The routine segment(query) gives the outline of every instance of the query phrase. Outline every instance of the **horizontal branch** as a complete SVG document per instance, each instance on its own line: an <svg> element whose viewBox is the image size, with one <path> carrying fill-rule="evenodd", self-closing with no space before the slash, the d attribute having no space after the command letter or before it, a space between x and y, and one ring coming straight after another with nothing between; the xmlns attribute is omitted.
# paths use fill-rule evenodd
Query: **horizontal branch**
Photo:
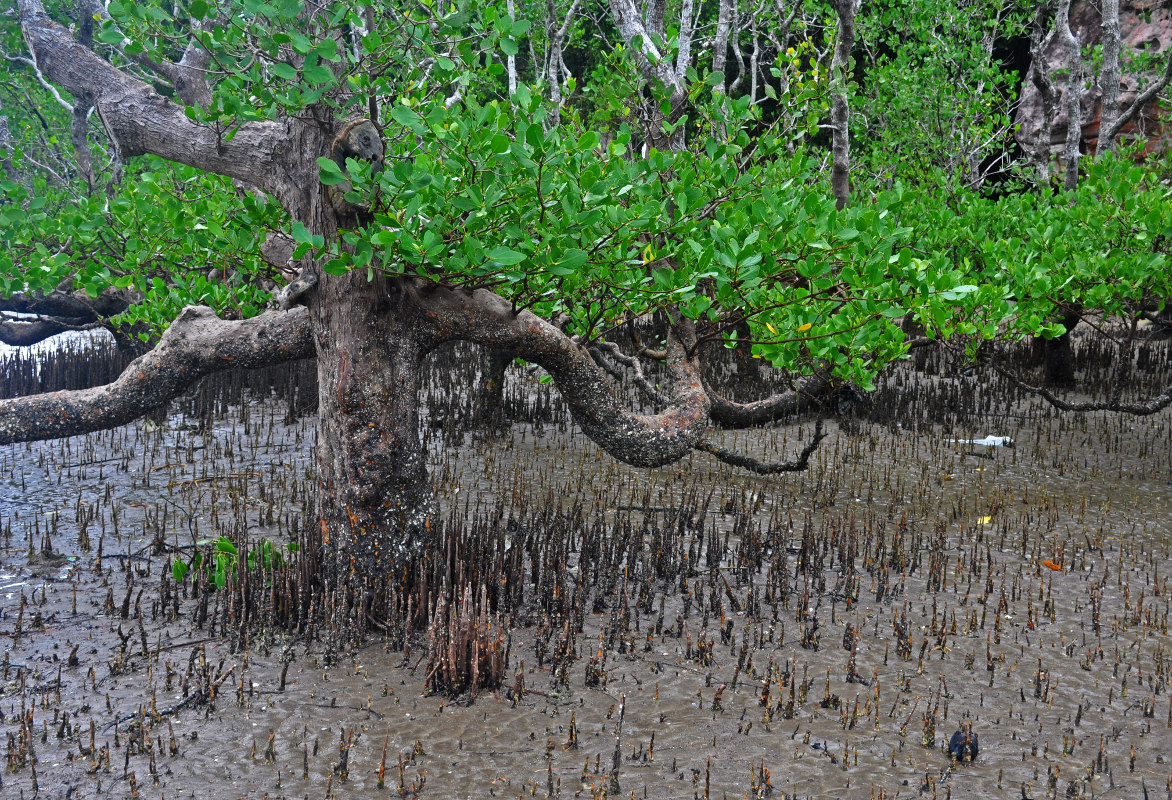
<svg viewBox="0 0 1172 800"><path fill-rule="evenodd" d="M1123 402L1117 396L1107 401L1070 402L1059 397L1049 390L1043 387L1032 385L1022 380L1011 372L991 363L992 368L1020 389L1042 398L1055 407L1063 411L1082 413L1098 411L1109 411L1130 414L1136 416L1147 416L1157 413L1172 404L1172 385L1167 386L1160 394L1147 399L1131 402Z"/></svg>
<svg viewBox="0 0 1172 800"><path fill-rule="evenodd" d="M118 427L159 408L207 374L231 368L255 368L313 356L316 352L306 309L302 308L287 312L272 311L244 321L220 321L208 307L186 307L176 318L155 348L138 358L112 383L88 389L47 393L0 401L0 444L58 438Z"/></svg>
<svg viewBox="0 0 1172 800"><path fill-rule="evenodd" d="M816 422L812 440L802 450L796 460L785 462L765 462L744 454L740 454L705 440L696 443L696 449L711 454L723 462L738 467L743 468L758 474L774 474L802 471L808 469L810 456L816 451L822 441L827 435L823 430L823 423L821 419Z"/></svg>
<svg viewBox="0 0 1172 800"><path fill-rule="evenodd" d="M834 388L833 382L819 374L798 379L795 389L773 395L758 401L747 403L737 403L708 390L711 401L711 420L719 426L729 428L743 428L770 424L786 417L794 416L804 410L819 405Z"/></svg>
<svg viewBox="0 0 1172 800"><path fill-rule="evenodd" d="M0 313L0 342L11 347L25 347L33 345L64 332L90 330L100 327L102 323L50 318L41 318L22 320L5 318Z"/></svg>
<svg viewBox="0 0 1172 800"><path fill-rule="evenodd" d="M85 291L38 293L16 293L8 297L0 297L0 312L10 312L71 319L75 321L93 322L101 318L110 317L123 312L134 302L140 302L141 296L130 290L108 289L92 299Z"/></svg>

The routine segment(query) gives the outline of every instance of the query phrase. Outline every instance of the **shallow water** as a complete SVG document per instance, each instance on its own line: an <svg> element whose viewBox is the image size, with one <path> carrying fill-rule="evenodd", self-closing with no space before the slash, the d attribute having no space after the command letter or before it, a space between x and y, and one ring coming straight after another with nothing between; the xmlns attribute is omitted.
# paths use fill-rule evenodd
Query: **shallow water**
<svg viewBox="0 0 1172 800"><path fill-rule="evenodd" d="M1027 401L967 429L856 425L853 435L833 427L807 473L763 478L728 469L703 454L660 470L631 470L614 462L561 422L516 425L500 439L450 444L437 420L429 425L433 472L443 499L462 513L503 503L521 518L546 504L581 505L615 530L634 530L647 550L673 507L710 498L682 535L682 549L705 539L689 571L673 582L645 577L654 561L622 559L609 595L588 604L564 686L537 655L542 609L531 606L511 631L510 684L523 674L525 692L485 693L473 701L422 695L427 641L390 653L376 641L329 669L320 646L268 633L233 651L231 640L192 623L194 600L184 597L174 622L159 607L160 580L176 548L219 535L287 541L299 525L312 481L313 417L286 424L284 402L253 400L202 432L182 415L92 436L0 449L0 728L8 744L3 797L32 796L35 780L41 797L597 797L981 797L1172 797L1172 642L1168 630L1172 535L1172 417L1059 416ZM772 460L796 453L812 428L807 425L725 436L724 441ZM981 736L977 762L952 766L943 746L966 719ZM215 706L184 706L183 678L205 665L219 692ZM768 569L747 571L740 554L757 546L786 579L788 598L771 597ZM824 562L816 574L799 566L806 531ZM985 448L949 440L1012 436L1017 447ZM586 668L601 651L602 681L588 689ZM516 372L514 391L536 393L535 375ZM718 570L709 570L706 553L728 540ZM599 566L570 557L568 575ZM851 673L848 626L858 635ZM817 637L817 650L802 646L803 632Z"/></svg>

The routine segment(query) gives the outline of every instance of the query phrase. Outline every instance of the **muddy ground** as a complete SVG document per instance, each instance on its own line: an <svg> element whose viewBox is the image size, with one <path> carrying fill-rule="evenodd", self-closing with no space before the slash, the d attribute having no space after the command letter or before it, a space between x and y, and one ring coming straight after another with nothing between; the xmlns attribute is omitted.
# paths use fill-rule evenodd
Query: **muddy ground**
<svg viewBox="0 0 1172 800"><path fill-rule="evenodd" d="M495 519L498 550L524 549L526 599L501 617L508 655L506 687L471 698L425 694L427 633L412 631L406 651L378 639L338 660L321 638L266 626L263 613L241 627L229 587L205 593L174 579L174 559L191 562L196 543L223 535L263 555L262 538L291 561L286 544L303 536L310 499L314 418L289 391L303 371L272 380L273 394L232 385L115 432L0 449L0 740L6 751L0 798L210 798L543 797L756 798L1172 797L1172 639L1168 634L1172 536L1172 416L1060 415L991 378L929 361L926 373L905 365L883 384L876 404L882 424L851 417L833 423L808 472L758 478L701 455L661 470L628 470L576 434L533 371L511 370L508 414L519 419L503 436L464 435L448 378L434 380L427 428L436 483L452 519ZM723 443L772 459L794 455L811 434L811 419L799 424L726 436ZM1168 345L1141 351L1135 392L1169 383ZM554 579L531 574L552 535L569 536L570 550ZM980 737L976 761L954 765L945 745L966 721ZM550 613L541 592L576 591L577 616ZM965 443L991 435L1012 437L1016 446ZM1109 370L1086 372L1085 385L1105 387Z"/></svg>

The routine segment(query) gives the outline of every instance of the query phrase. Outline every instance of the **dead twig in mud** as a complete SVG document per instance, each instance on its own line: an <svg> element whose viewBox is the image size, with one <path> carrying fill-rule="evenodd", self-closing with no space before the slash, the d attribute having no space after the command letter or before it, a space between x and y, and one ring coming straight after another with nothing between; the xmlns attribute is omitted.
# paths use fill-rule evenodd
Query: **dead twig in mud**
<svg viewBox="0 0 1172 800"><path fill-rule="evenodd" d="M202 690L188 696L171 707L153 712L151 716L156 716L161 719L178 712L204 698ZM102 733L105 734L111 729L123 723L137 719L142 715L138 712L132 712L118 717L103 728Z"/></svg>

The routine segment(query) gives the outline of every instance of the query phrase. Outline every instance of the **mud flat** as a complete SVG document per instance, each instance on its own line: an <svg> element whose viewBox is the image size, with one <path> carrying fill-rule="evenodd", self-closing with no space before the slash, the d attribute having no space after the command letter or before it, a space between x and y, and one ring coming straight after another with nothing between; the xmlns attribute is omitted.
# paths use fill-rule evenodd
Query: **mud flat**
<svg viewBox="0 0 1172 800"><path fill-rule="evenodd" d="M657 471L627 470L580 437L532 372L511 371L507 402L516 424L499 436L463 435L459 395L437 378L427 425L435 484L446 505L443 545L472 565L508 565L493 617L508 659L504 685L475 697L426 694L428 630L387 630L341 658L312 627L278 626L286 571L295 569L312 515L314 417L299 412L310 378L273 378L262 387L231 384L181 402L166 416L98 435L0 449L0 738L6 752L0 795L6 798L641 797L645 798L1172 797L1172 642L1168 630L1172 537L1172 416L1060 415L993 382L930 366L894 374L876 396L885 423L834 423L809 472L762 478L727 469L703 454ZM796 453L812 433L809 422L727 436L724 443L772 460ZM951 734L967 722L981 738L977 760L954 765L945 747ZM1169 383L1167 345L1151 345L1137 391ZM222 535L237 549L222 589L207 569ZM271 608L243 603L245 572L253 594L270 592ZM205 560L176 582L175 559L190 565L197 550ZM464 581L452 580L451 602L460 602ZM1009 436L1015 446L971 442Z"/></svg>

